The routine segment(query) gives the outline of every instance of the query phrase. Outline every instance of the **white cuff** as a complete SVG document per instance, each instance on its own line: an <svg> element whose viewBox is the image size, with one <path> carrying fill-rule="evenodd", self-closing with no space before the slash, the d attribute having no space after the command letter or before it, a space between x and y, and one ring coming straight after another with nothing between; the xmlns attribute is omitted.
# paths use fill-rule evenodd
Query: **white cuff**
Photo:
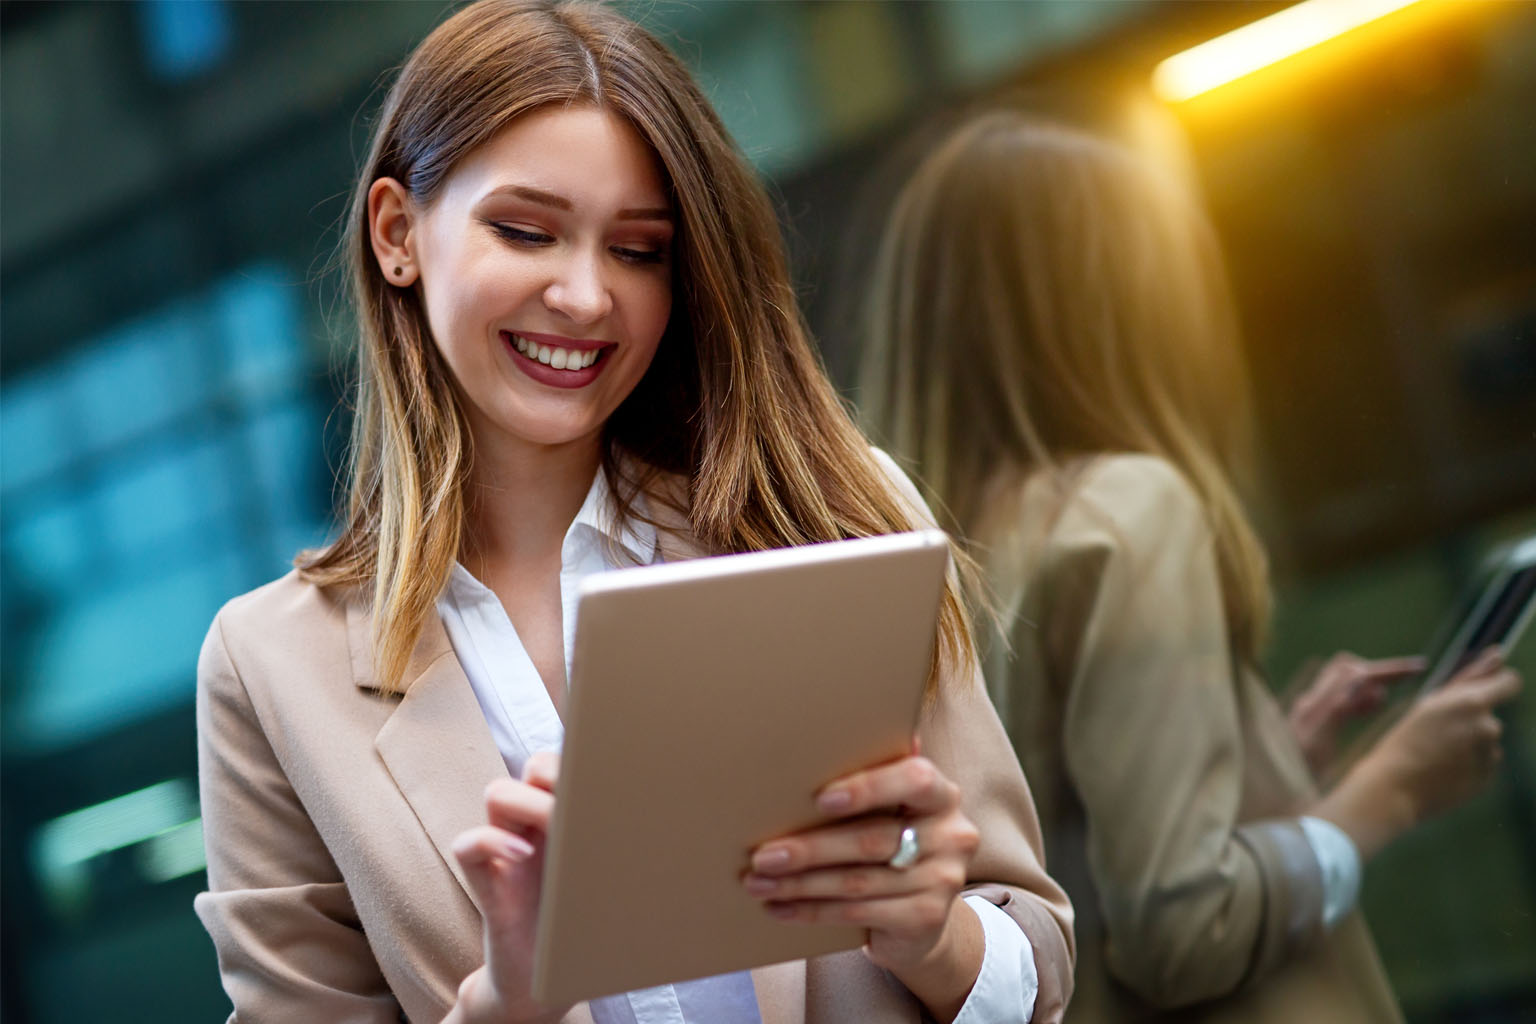
<svg viewBox="0 0 1536 1024"><path fill-rule="evenodd" d="M1357 900L1361 881L1362 866L1357 848L1348 835L1331 822L1316 817L1304 816L1299 819L1299 825L1319 864L1323 885L1323 927L1330 929L1353 908Z"/></svg>
<svg viewBox="0 0 1536 1024"><path fill-rule="evenodd" d="M973 908L982 926L985 942L984 958L976 981L953 1024L1026 1024L1031 1020L1038 989L1038 977L1031 944L1017 922L983 896L965 896L965 902Z"/></svg>

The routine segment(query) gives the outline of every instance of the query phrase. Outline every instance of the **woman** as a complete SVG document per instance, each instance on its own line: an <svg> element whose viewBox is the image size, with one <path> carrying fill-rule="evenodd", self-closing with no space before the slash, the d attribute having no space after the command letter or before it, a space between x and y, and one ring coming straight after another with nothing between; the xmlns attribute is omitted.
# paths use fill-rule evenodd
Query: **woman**
<svg viewBox="0 0 1536 1024"><path fill-rule="evenodd" d="M1187 196L1121 148L1078 132L998 111L970 120L933 151L901 192L876 261L862 397L881 434L916 460L922 478L986 568L1003 627L986 660L991 691L1041 804L1054 867L1078 909L1079 977L1071 1020L1141 1020L1173 1008L1171 1019L1254 1021L1396 1021L1400 1016L1354 902L1360 863L1418 821L1467 799L1489 778L1499 754L1496 706L1520 684L1493 653L1411 709L1333 789L1319 796L1307 766L1326 759L1341 721L1378 703L1387 681L1420 668L1413 659L1376 663L1337 657L1286 721L1255 667L1270 609L1264 556L1228 481L1241 460L1244 422L1234 321L1211 230Z"/></svg>
<svg viewBox="0 0 1536 1024"><path fill-rule="evenodd" d="M535 1005L528 984L544 837L552 806L576 585L585 574L623 565L901 531L924 516L908 483L868 448L824 379L797 315L770 203L694 83L662 45L617 14L596 6L484 0L450 17L415 50L387 97L355 195L346 243L361 342L349 513L337 542L299 558L297 572L226 605L212 627L199 666L200 775L211 887L196 906L214 939L237 1019L720 1022L1058 1019L1070 985L1070 908L1041 867L1033 805L981 686L961 605L950 591L941 612L929 704L916 740L924 753L828 782L818 801L833 824L773 840L754 850L744 887L785 922L852 922L869 930L864 950L558 1007Z"/></svg>

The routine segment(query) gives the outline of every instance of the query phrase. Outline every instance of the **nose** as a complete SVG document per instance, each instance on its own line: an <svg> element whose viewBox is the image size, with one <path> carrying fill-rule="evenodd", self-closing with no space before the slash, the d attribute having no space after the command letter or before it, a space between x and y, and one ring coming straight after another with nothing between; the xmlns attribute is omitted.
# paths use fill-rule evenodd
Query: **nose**
<svg viewBox="0 0 1536 1024"><path fill-rule="evenodd" d="M579 324L590 324L600 320L612 310L612 296L605 278L601 254L576 251L562 263L554 279L550 281L544 292L544 301L548 308Z"/></svg>

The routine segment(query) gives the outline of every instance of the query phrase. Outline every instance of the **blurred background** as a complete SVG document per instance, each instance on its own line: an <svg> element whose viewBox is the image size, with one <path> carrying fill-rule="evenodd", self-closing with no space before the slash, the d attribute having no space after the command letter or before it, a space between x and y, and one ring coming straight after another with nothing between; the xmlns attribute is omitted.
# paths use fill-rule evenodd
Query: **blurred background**
<svg viewBox="0 0 1536 1024"><path fill-rule="evenodd" d="M210 1021L227 1013L211 946L190 908L204 883L192 706L198 644L222 601L284 572L295 549L324 540L347 422L338 398L348 330L326 267L356 162L390 71L453 5L440 2L6 2L0 6L0 679L3 1014L8 1021ZM1264 496L1255 509L1276 562L1279 613L1267 664L1278 688L1312 658L1344 647L1372 657L1423 650L1486 549L1536 529L1536 4L1424 0L1189 99L1153 75L1162 60L1286 7L1284 3L1167 2L713 3L622 5L666 38L695 71L778 199L803 302L836 380L852 382L856 299L886 200L924 137L970 106L1004 102L1090 125L1148 151L1199 185L1222 235L1239 299L1262 430ZM1488 795L1393 846L1367 876L1363 903L1400 999L1414 1022L1536 1020L1536 698L1529 694L1510 712L1506 772ZM1536 682L1536 640L1513 659Z"/></svg>

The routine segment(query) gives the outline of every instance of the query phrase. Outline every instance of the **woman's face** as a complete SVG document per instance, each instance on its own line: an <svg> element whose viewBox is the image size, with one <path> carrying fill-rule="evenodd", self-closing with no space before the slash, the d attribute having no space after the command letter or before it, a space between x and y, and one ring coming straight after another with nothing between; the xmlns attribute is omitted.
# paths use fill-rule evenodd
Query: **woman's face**
<svg viewBox="0 0 1536 1024"><path fill-rule="evenodd" d="M431 332L461 391L477 449L486 453L523 447L595 443L606 420L635 387L650 364L670 315L672 214L658 159L629 122L593 107L547 107L522 116L469 156L450 174L436 200L410 217L414 258Z"/></svg>

